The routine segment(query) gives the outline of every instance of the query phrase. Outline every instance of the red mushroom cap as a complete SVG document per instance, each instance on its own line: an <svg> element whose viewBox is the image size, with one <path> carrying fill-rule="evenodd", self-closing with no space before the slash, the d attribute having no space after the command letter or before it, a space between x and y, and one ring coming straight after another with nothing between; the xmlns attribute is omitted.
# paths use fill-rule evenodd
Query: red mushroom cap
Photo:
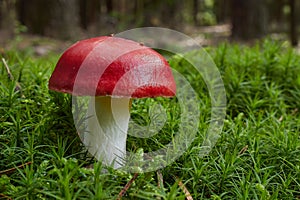
<svg viewBox="0 0 300 200"><path fill-rule="evenodd" d="M143 97L174 96L176 91L176 87L170 66L164 58L157 52L150 48L133 41L116 37L104 36L100 37L83 40L76 43L66 50L61 56L49 81L49 89L61 92L69 93L73 95L88 96L103 96L132 97L141 98Z"/></svg>

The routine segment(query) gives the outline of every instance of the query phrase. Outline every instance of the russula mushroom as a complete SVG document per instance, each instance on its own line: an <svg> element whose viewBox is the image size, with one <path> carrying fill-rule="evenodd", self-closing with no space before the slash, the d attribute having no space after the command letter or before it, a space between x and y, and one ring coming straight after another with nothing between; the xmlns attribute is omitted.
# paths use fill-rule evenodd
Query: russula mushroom
<svg viewBox="0 0 300 200"><path fill-rule="evenodd" d="M91 96L87 113L87 130L82 139L88 150L97 160L101 160L106 165L113 165L114 169L123 166L126 154L126 144L127 132L130 115L130 98L165 97L171 97L175 95L176 87L171 69L164 57L152 49L137 42L121 38L109 36L103 36L80 41L74 44L63 53L58 62L49 81L49 89L78 96Z"/></svg>

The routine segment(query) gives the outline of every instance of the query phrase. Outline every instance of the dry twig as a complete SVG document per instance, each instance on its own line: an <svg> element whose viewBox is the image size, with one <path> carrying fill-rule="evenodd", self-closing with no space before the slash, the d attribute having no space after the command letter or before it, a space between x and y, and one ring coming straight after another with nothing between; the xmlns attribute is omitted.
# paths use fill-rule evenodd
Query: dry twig
<svg viewBox="0 0 300 200"><path fill-rule="evenodd" d="M284 121L283 120L283 116L282 114L278 120L280 122Z"/></svg>
<svg viewBox="0 0 300 200"><path fill-rule="evenodd" d="M11 200L13 199L8 196L4 194L0 193L0 199L6 199Z"/></svg>
<svg viewBox="0 0 300 200"><path fill-rule="evenodd" d="M2 61L6 69L8 76L8 77L12 82L14 79L14 78L7 63L5 59L3 58L2 57Z"/></svg>
<svg viewBox="0 0 300 200"><path fill-rule="evenodd" d="M298 111L298 108L296 108L292 111L291 115L295 115Z"/></svg>
<svg viewBox="0 0 300 200"><path fill-rule="evenodd" d="M6 174L6 175L9 174L13 173L15 170L24 168L24 167L29 165L33 163L32 162L28 162L21 165L17 166L16 167L1 171L0 172L0 176Z"/></svg>
<svg viewBox="0 0 300 200"><path fill-rule="evenodd" d="M130 187L134 181L138 176L138 173L134 173L134 174L133 176L123 188L118 195L118 196L117 200L121 200L121 199L124 195L126 192Z"/></svg>
<svg viewBox="0 0 300 200"><path fill-rule="evenodd" d="M163 184L163 178L162 174L160 170L158 170L157 173L158 182L158 186L159 188L163 188L164 187Z"/></svg>
<svg viewBox="0 0 300 200"><path fill-rule="evenodd" d="M291 115L293 115L297 114L298 110L298 108L296 108L292 110ZM280 122L282 122L284 118L282 114L278 120Z"/></svg>
<svg viewBox="0 0 300 200"><path fill-rule="evenodd" d="M178 177L176 177L176 181L178 181L178 184L179 186L183 191L185 195L187 200L193 200L193 199L190 193L183 183L182 182Z"/></svg>
<svg viewBox="0 0 300 200"><path fill-rule="evenodd" d="M247 145L243 147L238 154L238 155L242 155L243 153L247 151L248 147L248 145Z"/></svg>
<svg viewBox="0 0 300 200"><path fill-rule="evenodd" d="M157 173L158 184L158 188L164 188L163 181L163 176L160 170L158 170ZM162 198L158 196L157 195L156 199L159 200Z"/></svg>
<svg viewBox="0 0 300 200"><path fill-rule="evenodd" d="M6 69L8 77L10 81L14 81L14 78L6 61L3 57L2 60L2 61ZM20 84L18 84L20 83L16 81L15 91L20 91L23 98L25 97L22 93Z"/></svg>

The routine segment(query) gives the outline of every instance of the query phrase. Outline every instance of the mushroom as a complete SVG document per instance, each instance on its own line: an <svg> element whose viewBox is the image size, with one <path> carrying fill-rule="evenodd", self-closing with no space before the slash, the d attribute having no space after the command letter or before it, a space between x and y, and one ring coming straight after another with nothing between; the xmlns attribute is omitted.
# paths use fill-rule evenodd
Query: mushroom
<svg viewBox="0 0 300 200"><path fill-rule="evenodd" d="M121 38L110 36L103 36L79 41L74 44L63 53L58 62L49 81L49 89L60 92L67 93L77 96L91 96L87 112L87 132L81 137L88 150L97 160L101 160L105 165L113 165L114 169L124 166L124 162L126 155L126 143L127 133L130 116L131 99L136 98L159 97L157 96L170 97L175 96L176 87L170 66L163 56L152 49L137 42Z"/></svg>

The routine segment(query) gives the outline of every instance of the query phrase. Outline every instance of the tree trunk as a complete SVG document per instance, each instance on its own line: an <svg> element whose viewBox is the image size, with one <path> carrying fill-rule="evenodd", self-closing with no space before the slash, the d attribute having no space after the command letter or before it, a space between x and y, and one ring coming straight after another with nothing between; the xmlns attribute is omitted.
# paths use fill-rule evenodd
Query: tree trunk
<svg viewBox="0 0 300 200"><path fill-rule="evenodd" d="M163 24L165 24L169 26L171 28L177 28L180 26L181 20L181 13L178 11L182 9L183 5L183 1L177 0L172 0L174 1L169 1L168 4L161 4L162 8L161 9L161 17Z"/></svg>
<svg viewBox="0 0 300 200"><path fill-rule="evenodd" d="M232 0L231 14L232 30L232 37L235 39L240 39L245 40L263 37L266 33L267 21L267 10L265 5L266 1L264 0Z"/></svg>
<svg viewBox="0 0 300 200"><path fill-rule="evenodd" d="M298 45L297 30L296 16L295 7L295 0L289 0L290 10L290 38L292 46L296 46Z"/></svg>
<svg viewBox="0 0 300 200"><path fill-rule="evenodd" d="M228 21L230 17L230 0L219 0L215 1L214 11L216 15L217 23L224 23L228 22Z"/></svg>
<svg viewBox="0 0 300 200"><path fill-rule="evenodd" d="M79 1L80 9L79 7L80 13L80 24L83 29L88 30L92 27L95 29L96 24L97 26L97 21L99 21L101 12L101 5L99 0L91 0L87 1L85 0L81 0Z"/></svg>
<svg viewBox="0 0 300 200"><path fill-rule="evenodd" d="M36 34L40 34L42 35L46 34L46 27L49 25L51 17L51 11L53 7L53 2L55 2L56 1L48 0L21 0L17 1L18 6L19 20L19 21L28 28L29 32Z"/></svg>
<svg viewBox="0 0 300 200"><path fill-rule="evenodd" d="M198 26L199 24L198 16L199 8L199 4L198 0L193 0L193 17L194 25Z"/></svg>
<svg viewBox="0 0 300 200"><path fill-rule="evenodd" d="M80 25L83 29L87 30L88 25L87 18L87 1L85 0L79 0L79 4L80 10L79 15L80 13Z"/></svg>
<svg viewBox="0 0 300 200"><path fill-rule="evenodd" d="M107 0L105 1L106 7L106 13L109 14L113 11L113 1L111 0Z"/></svg>
<svg viewBox="0 0 300 200"><path fill-rule="evenodd" d="M285 0L276 0L276 3L272 2L272 4L270 1L269 5L272 6L269 8L273 10L270 11L270 18L274 19L277 22L282 23L284 21L283 8L285 5Z"/></svg>
<svg viewBox="0 0 300 200"><path fill-rule="evenodd" d="M134 9L135 13L135 17L136 25L142 25L144 22L144 0L135 0Z"/></svg>
<svg viewBox="0 0 300 200"><path fill-rule="evenodd" d="M13 38L15 33L16 23L16 16L15 1L9 0L1 0L0 3L0 36L3 41L7 39Z"/></svg>
<svg viewBox="0 0 300 200"><path fill-rule="evenodd" d="M51 20L49 28L47 31L47 35L53 36L57 38L64 39L73 39L77 37L80 31L79 26L79 6L77 0L58 0L54 1L50 1L53 2L53 8L51 11Z"/></svg>

